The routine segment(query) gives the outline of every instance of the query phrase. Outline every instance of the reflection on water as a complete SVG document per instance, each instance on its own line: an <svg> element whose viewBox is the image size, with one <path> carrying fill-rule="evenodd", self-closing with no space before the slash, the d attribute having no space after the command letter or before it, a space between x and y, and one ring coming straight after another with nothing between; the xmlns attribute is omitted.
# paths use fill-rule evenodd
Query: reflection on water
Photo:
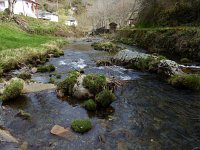
<svg viewBox="0 0 200 150"><path fill-rule="evenodd" d="M121 67L114 66L106 67L96 67L94 62L90 54L95 54L99 57L105 53L92 50L90 46L84 42L81 44L68 46L64 56L59 58L52 58L49 63L52 63L56 66L57 72L62 73L62 78L64 78L69 70L75 68L71 62L77 62L82 59L87 66L84 69L86 73L98 73L116 77L115 78L132 80L116 90L117 99L110 108L98 110L95 112L89 112L81 107L81 102L71 98L67 97L63 99L58 99L56 95L55 91L34 93L25 95L14 102L3 104L7 106L3 115L6 127L20 139L28 142L30 150L36 150L52 149L65 150L102 149L106 149L110 150L124 148L132 150L139 149L153 149L151 150L164 149L170 150L177 149L200 149L200 93L189 91L176 89L159 80L156 76L131 70L127 70ZM86 134L77 134L78 139L71 141L54 136L50 134L51 128L56 124L66 127L70 127L70 122L76 118L89 118L92 120L94 128ZM32 116L30 121L24 120L15 116L19 108L31 114ZM7 147L12 145L6 145L0 144L0 149ZM49 78L49 74L42 74L43 78ZM37 74L34 76L39 78L41 74ZM60 62L64 62L61 66Z"/></svg>

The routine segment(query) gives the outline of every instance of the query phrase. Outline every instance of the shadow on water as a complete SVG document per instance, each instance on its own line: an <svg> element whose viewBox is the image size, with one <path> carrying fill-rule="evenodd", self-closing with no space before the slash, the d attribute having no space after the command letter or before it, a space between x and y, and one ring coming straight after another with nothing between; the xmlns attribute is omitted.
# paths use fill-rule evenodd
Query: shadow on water
<svg viewBox="0 0 200 150"><path fill-rule="evenodd" d="M164 149L168 150L179 149L198 149L200 145L200 93L198 92L183 90L178 90L161 81L154 75L139 72L132 70L128 70L121 67L114 66L102 67L96 67L94 62L92 56L104 57L104 53L93 50L90 46L90 43L82 42L77 42L66 47L65 56L58 58L52 58L48 63L54 64L58 73L62 75L62 79L66 76L68 71L72 69L84 69L86 73L95 73L104 74L109 76L111 75L119 79L131 80L116 90L117 100L112 104L110 108L102 109L92 113L87 111L81 107L81 102L71 98L58 99L55 91L49 91L27 94L12 102L4 103L5 109L2 115L4 122L4 127L7 128L22 141L27 141L30 150L36 150L53 149L64 150L103 149L110 150L123 148L130 150L140 149L144 150L153 149ZM56 124L60 125L66 128L70 126L70 122L76 118L91 118L93 125L92 130L85 134L76 134L78 138L71 141L51 135L49 130ZM23 120L15 114L21 109L31 114L31 120ZM40 82L47 82L45 81L49 76L49 74L38 74L34 75L33 79L46 78ZM2 143L0 149L3 149ZM12 146L8 144L5 146Z"/></svg>

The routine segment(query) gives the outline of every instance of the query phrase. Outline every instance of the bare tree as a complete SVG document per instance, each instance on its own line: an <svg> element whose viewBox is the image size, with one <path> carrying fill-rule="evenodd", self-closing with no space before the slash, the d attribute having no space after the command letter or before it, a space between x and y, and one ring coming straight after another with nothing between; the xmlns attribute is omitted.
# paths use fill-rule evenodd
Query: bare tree
<svg viewBox="0 0 200 150"><path fill-rule="evenodd" d="M8 5L9 13L10 17L13 17L14 13L14 6L17 0L8 0L9 7Z"/></svg>

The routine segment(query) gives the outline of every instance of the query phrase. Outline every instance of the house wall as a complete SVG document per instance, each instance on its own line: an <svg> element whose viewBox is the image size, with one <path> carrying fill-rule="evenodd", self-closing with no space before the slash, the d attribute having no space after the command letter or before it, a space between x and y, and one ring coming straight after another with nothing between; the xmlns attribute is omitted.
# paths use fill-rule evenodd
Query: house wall
<svg viewBox="0 0 200 150"><path fill-rule="evenodd" d="M4 11L7 7L8 9L8 1L7 0L5 1L0 1L0 11Z"/></svg>
<svg viewBox="0 0 200 150"><path fill-rule="evenodd" d="M17 0L17 1L14 8L14 14L23 14L25 16L34 17L32 18L37 18L35 14L35 8L34 6L32 11L32 3L30 2L25 1L21 0Z"/></svg>
<svg viewBox="0 0 200 150"><path fill-rule="evenodd" d="M67 20L65 24L69 26L77 26L78 24L78 22L77 21L73 21L73 22L69 20Z"/></svg>
<svg viewBox="0 0 200 150"><path fill-rule="evenodd" d="M17 1L14 6L14 14L23 14L23 15L35 18L37 18L35 14L36 14L35 9L35 3L34 5L33 3L34 7L32 7L32 3L30 2L25 1L21 0L17 0ZM4 1L5 5L4 6L0 5L0 11L4 11L7 7L8 9L8 0L6 0Z"/></svg>

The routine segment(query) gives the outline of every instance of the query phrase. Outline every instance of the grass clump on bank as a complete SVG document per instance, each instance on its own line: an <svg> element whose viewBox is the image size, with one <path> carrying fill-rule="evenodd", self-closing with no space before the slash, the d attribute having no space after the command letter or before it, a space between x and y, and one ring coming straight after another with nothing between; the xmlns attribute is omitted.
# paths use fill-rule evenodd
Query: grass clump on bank
<svg viewBox="0 0 200 150"><path fill-rule="evenodd" d="M68 77L63 81L59 83L57 88L58 90L62 90L62 92L66 95L72 95L73 89L74 86L77 81L77 79L80 74L79 72L75 71L71 71L68 73Z"/></svg>
<svg viewBox="0 0 200 150"><path fill-rule="evenodd" d="M122 50L122 48L118 46L114 43L109 41L101 41L103 42L99 42L92 44L92 48L93 46L95 50L99 50L106 51L110 53L115 53L121 50Z"/></svg>
<svg viewBox="0 0 200 150"><path fill-rule="evenodd" d="M181 88L188 89L199 90L200 88L200 76L196 75L193 75L185 74L183 75L176 75L171 77L168 81L170 84L176 87Z"/></svg>
<svg viewBox="0 0 200 150"><path fill-rule="evenodd" d="M91 130L92 126L92 124L90 120L88 119L75 119L77 120L73 120L71 123L71 127L75 132L82 133L89 132L87 131Z"/></svg>
<svg viewBox="0 0 200 150"><path fill-rule="evenodd" d="M89 89L90 92L94 94L96 94L103 90L104 87L105 89L106 83L106 77L102 75L90 74L88 74L83 80L83 86L88 89Z"/></svg>
<svg viewBox="0 0 200 150"><path fill-rule="evenodd" d="M103 91L97 94L95 98L95 101L103 107L107 107L113 102L116 100L116 97L111 91L107 90L103 90Z"/></svg>
<svg viewBox="0 0 200 150"><path fill-rule="evenodd" d="M27 72L23 72L21 73L20 73L17 77L24 80L31 79L31 74Z"/></svg>
<svg viewBox="0 0 200 150"><path fill-rule="evenodd" d="M2 100L4 101L11 100L19 96L20 96L21 93L23 89L24 85L24 84L23 80L19 79L11 79L11 81L6 86L1 97Z"/></svg>
<svg viewBox="0 0 200 150"><path fill-rule="evenodd" d="M84 108L90 111L95 111L97 107L97 105L94 100L90 99L86 101L81 105L84 107Z"/></svg>
<svg viewBox="0 0 200 150"><path fill-rule="evenodd" d="M37 68L37 72L45 73L46 72L51 72L55 71L55 66L51 64L49 64L51 65L41 66Z"/></svg>

